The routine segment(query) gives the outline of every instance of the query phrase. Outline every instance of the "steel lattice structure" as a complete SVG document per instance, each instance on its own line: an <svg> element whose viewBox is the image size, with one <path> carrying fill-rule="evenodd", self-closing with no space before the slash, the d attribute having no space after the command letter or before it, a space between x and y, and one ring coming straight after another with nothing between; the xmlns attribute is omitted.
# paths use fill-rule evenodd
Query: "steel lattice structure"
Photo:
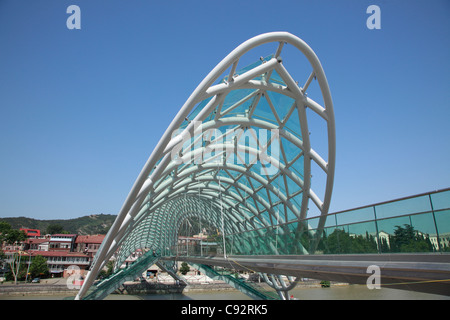
<svg viewBox="0 0 450 320"><path fill-rule="evenodd" d="M332 99L325 74L317 56L304 41L287 32L274 32L260 35L246 41L224 58L202 81L184 104L163 135L140 173L96 256L77 298L83 298L100 271L111 257L116 256L116 270L136 250L147 252L154 249L161 255L174 255L173 247L177 242L179 228L187 218L193 217L216 228L221 236L223 251L234 254L308 254L313 250L314 234L308 234L310 227L300 222L307 217L309 199L320 211L317 229L323 228L330 204L335 168L335 125ZM286 46L292 46L306 57L312 69L303 87L299 86L285 67L281 54ZM306 111L309 107L326 124L328 148L326 159L312 148ZM270 43L274 44L274 53L242 69L238 68L240 59L253 49ZM326 175L324 194L319 196L311 189L311 166L314 162ZM307 96L306 91L315 78L322 94L323 106Z"/></svg>

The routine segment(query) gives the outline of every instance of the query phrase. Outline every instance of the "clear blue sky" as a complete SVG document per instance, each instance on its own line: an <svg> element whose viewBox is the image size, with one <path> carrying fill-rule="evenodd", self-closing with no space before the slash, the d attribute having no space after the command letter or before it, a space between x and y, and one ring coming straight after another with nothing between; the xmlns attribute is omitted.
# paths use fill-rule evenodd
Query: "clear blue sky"
<svg viewBox="0 0 450 320"><path fill-rule="evenodd" d="M315 51L322 63L329 82L334 103L337 129L337 164L331 212L438 189L450 186L450 4L448 0L414 1L410 0L270 1L237 1L59 0L22 1L18 0L0 0L0 217L25 216L41 219L64 219L97 213L117 213L142 167L168 124L204 76L229 52L248 38L268 31L288 31L305 40ZM81 8L81 30L68 30L66 8L73 3ZM373 3L381 8L381 30L368 30L366 8Z"/></svg>

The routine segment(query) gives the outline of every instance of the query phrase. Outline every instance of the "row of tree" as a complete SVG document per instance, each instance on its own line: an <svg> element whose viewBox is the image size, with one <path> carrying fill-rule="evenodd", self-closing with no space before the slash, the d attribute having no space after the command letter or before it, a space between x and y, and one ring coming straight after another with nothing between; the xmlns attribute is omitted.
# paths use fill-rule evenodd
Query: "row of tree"
<svg viewBox="0 0 450 320"><path fill-rule="evenodd" d="M23 255L21 252L13 254L15 255L8 257L7 262L9 266L9 270L6 274L6 281L14 281L17 285L17 281L24 280L30 280L37 277L44 278L48 277L49 273L49 269L47 264L47 260L42 256L38 255L34 257L30 257L29 255ZM3 264L7 257L0 251L0 260L3 260Z"/></svg>
<svg viewBox="0 0 450 320"><path fill-rule="evenodd" d="M375 236L367 234L363 235L351 235L341 229L336 229L328 236L324 234L317 249L326 254L364 253L375 253L379 252L386 253L402 253L425 252L434 252L436 249L431 242L429 235L420 233L415 230L413 226L406 224L403 226L395 226L394 235L389 235L387 239L379 237L379 247ZM443 247L440 251L449 251L449 247Z"/></svg>
<svg viewBox="0 0 450 320"><path fill-rule="evenodd" d="M22 231L16 229L12 229L11 225L5 222L1 221L0 222L0 245L4 243L11 244L24 241L27 239L27 235Z"/></svg>
<svg viewBox="0 0 450 320"><path fill-rule="evenodd" d="M276 248L278 254L302 254L302 247L311 252L326 254L381 253L403 253L426 252L434 252L439 250L432 243L428 234L424 234L415 230L413 226L406 224L402 226L395 226L393 233L383 237L367 233L363 234L351 234L343 229L336 228L330 233L324 231L316 247L316 243L317 239L306 231L304 231L296 238L294 232L277 235L274 231L268 229L264 236L259 236L255 234L246 235L238 245L233 245L231 239L227 239L227 251L233 248L233 252L239 254L275 254L274 248ZM444 252L450 252L450 248L441 241L439 251ZM244 242L244 246L239 244Z"/></svg>

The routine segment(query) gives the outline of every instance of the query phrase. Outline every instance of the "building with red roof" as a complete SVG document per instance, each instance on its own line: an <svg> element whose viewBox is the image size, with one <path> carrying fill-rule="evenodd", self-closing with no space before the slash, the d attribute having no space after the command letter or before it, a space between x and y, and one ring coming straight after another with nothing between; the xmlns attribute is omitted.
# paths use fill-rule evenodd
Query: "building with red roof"
<svg viewBox="0 0 450 320"><path fill-rule="evenodd" d="M72 251L74 250L75 240L78 236L75 234L54 234L50 236L49 246L49 250L52 251Z"/></svg>
<svg viewBox="0 0 450 320"><path fill-rule="evenodd" d="M105 237L105 235L86 235L82 236L78 236L75 241L75 250L73 251L85 253L91 257L94 257L96 252L97 252L102 242Z"/></svg>
<svg viewBox="0 0 450 320"><path fill-rule="evenodd" d="M7 260L12 258L13 255L19 252L22 256L26 256L32 258L39 255L44 257L47 261L50 273L54 277L67 277L73 274L74 270L78 270L82 276L88 271L93 259L103 240L106 235L84 235L82 236L74 234L54 234L39 238L32 236L25 241L14 244L2 244L3 250L7 256ZM24 258L24 263L29 263L28 258ZM33 229L22 229L26 232ZM31 232L30 234L41 234Z"/></svg>
<svg viewBox="0 0 450 320"><path fill-rule="evenodd" d="M39 229L38 229L21 228L18 230L23 231L24 231L27 236L27 237L31 238L32 237L37 238L41 237L41 233Z"/></svg>
<svg viewBox="0 0 450 320"><path fill-rule="evenodd" d="M26 244L27 244L25 248L28 250L47 251L49 250L49 238L30 238L26 240Z"/></svg>
<svg viewBox="0 0 450 320"><path fill-rule="evenodd" d="M82 276L87 271L91 263L91 259L88 255L81 253L75 252L53 251L31 251L31 250L27 252L33 256L31 257L41 255L46 259L50 274L57 277L66 277L71 274L70 270L78 267Z"/></svg>

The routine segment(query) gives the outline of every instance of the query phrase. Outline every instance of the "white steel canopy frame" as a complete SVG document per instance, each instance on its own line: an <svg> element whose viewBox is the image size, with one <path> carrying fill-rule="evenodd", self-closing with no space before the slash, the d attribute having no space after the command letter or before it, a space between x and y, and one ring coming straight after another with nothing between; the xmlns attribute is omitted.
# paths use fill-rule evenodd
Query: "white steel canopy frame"
<svg viewBox="0 0 450 320"><path fill-rule="evenodd" d="M251 250L257 236L263 237L265 228L276 226L281 234L295 233L287 224L293 221L299 222L307 217L308 203L310 198L320 212L320 216L317 229L323 228L330 204L335 170L335 125L332 99L327 80L320 62L313 50L302 40L288 32L273 32L259 35L244 42L223 59L202 81L187 100L164 133L138 176L116 219L105 238L76 299L82 299L108 260L116 254L116 269L136 250L150 248L164 250L177 241L177 231L183 220L195 214L222 229L222 234L235 235L251 231L253 238L248 240L239 239L237 244ZM284 66L281 54L285 45L291 45L304 55L313 69L302 88L298 85ZM311 147L306 109L311 110L326 122L328 147L326 160ZM252 49L270 43L277 45L275 53L244 69L236 69L241 57ZM321 197L311 190L311 165L313 161L326 175L324 193ZM307 96L306 92L314 78L318 82L323 102L323 106ZM255 137L256 144L249 146L241 144L240 140ZM265 243L272 253L280 252L273 243ZM257 128L268 133L263 143L262 136L255 134ZM307 249L298 242L296 252L308 253ZM296 229L308 228L298 222ZM243 160L246 156L250 159L250 163ZM283 104L284 111L279 110ZM226 248L224 236L224 252Z"/></svg>

